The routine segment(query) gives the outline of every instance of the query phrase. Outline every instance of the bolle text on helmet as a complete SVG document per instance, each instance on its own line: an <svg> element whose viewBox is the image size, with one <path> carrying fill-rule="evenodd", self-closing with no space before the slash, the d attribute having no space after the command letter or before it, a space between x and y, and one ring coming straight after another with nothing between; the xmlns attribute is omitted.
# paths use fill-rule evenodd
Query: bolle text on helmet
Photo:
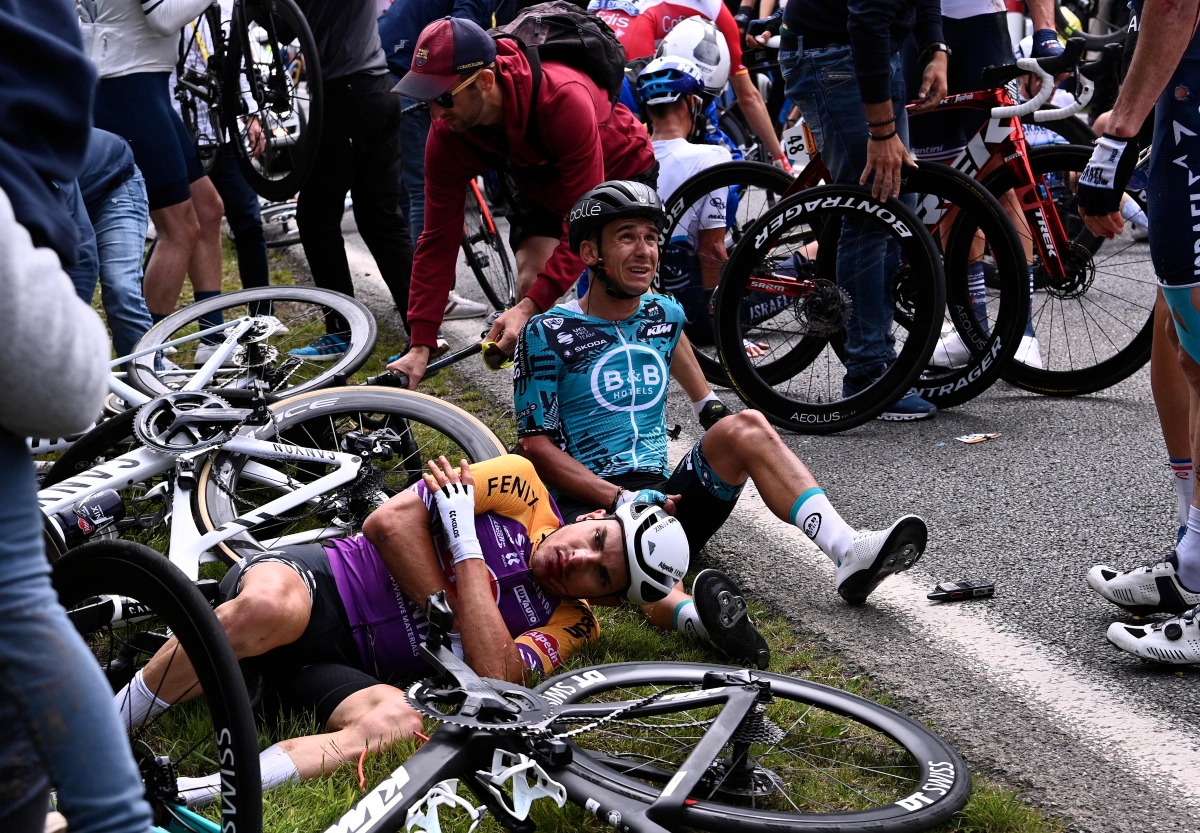
<svg viewBox="0 0 1200 833"><path fill-rule="evenodd" d="M602 206L599 202L589 201L590 202L574 207L568 217L569 222L573 222L582 218L596 216L602 212Z"/></svg>

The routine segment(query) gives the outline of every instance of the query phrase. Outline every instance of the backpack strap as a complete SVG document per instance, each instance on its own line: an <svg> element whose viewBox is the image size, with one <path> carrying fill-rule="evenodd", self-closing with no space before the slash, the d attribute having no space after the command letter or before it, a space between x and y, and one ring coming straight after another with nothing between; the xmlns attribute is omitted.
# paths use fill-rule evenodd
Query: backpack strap
<svg viewBox="0 0 1200 833"><path fill-rule="evenodd" d="M549 150L541 139L537 113L537 106L543 74L541 61L537 46L528 46L517 36L506 33L496 33L492 35L496 39L510 39L518 45L530 65L532 77L532 93L525 137L526 141L542 156L552 164L557 164L558 157Z"/></svg>

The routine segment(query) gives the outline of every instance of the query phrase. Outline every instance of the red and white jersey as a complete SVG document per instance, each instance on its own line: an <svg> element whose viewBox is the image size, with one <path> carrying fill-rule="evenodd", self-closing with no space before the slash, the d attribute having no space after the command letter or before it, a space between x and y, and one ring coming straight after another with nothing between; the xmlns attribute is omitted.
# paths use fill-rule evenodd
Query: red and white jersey
<svg viewBox="0 0 1200 833"><path fill-rule="evenodd" d="M742 64L742 49L741 36L731 13L722 0L640 0L635 5L622 0L593 0L588 9L607 22L625 46L627 61L652 56L663 39L678 23L692 16L699 15L713 22L724 37L728 46L731 60L731 74L739 74L747 71Z"/></svg>

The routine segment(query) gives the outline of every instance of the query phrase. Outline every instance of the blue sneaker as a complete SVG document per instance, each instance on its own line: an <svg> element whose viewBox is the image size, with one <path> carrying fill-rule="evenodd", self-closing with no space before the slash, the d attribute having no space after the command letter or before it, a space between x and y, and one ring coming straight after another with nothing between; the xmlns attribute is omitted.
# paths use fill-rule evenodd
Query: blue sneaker
<svg viewBox="0 0 1200 833"><path fill-rule="evenodd" d="M920 397L914 392L910 392L896 403L887 409L876 418L885 421L911 421L930 418L936 415L937 407L931 402Z"/></svg>
<svg viewBox="0 0 1200 833"><path fill-rule="evenodd" d="M304 347L292 349L289 353L294 356L312 361L335 361L341 358L349 349L348 343L340 337L332 334L327 334L322 336L309 345Z"/></svg>

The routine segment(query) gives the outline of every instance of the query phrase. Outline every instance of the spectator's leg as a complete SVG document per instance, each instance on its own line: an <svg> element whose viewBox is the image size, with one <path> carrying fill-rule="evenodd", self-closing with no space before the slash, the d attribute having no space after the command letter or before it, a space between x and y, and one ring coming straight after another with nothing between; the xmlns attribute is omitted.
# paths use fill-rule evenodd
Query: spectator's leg
<svg viewBox="0 0 1200 833"><path fill-rule="evenodd" d="M269 269L267 248L262 224L259 197L247 183L232 153L218 153L217 161L209 176L224 205L224 213L234 237L241 285L245 289L269 286Z"/></svg>
<svg viewBox="0 0 1200 833"><path fill-rule="evenodd" d="M407 220L414 249L423 230L424 224L424 163L426 140L432 124L428 108L423 108L402 115L401 128L402 163L402 179L404 187L402 205ZM404 109L417 103L414 99L400 98Z"/></svg>
<svg viewBox="0 0 1200 833"><path fill-rule="evenodd" d="M138 340L151 326L151 319L142 290L142 261L148 217L146 191L142 175L135 169L134 175L109 193L90 213L97 239L103 305L117 355L122 356L129 354Z"/></svg>
<svg viewBox="0 0 1200 833"><path fill-rule="evenodd" d="M146 267L143 288L145 300L152 317L157 321L174 311L188 266L192 251L200 234L200 226L191 198L182 202L149 212L157 233L157 243Z"/></svg>
<svg viewBox="0 0 1200 833"><path fill-rule="evenodd" d="M152 819L128 742L118 723L110 688L90 650L68 620L52 588L42 542L42 517L36 505L36 486L27 449L21 439L0 432L0 554L0 678L0 689L17 707L58 792L60 810L66 817L73 833L147 833Z"/></svg>

